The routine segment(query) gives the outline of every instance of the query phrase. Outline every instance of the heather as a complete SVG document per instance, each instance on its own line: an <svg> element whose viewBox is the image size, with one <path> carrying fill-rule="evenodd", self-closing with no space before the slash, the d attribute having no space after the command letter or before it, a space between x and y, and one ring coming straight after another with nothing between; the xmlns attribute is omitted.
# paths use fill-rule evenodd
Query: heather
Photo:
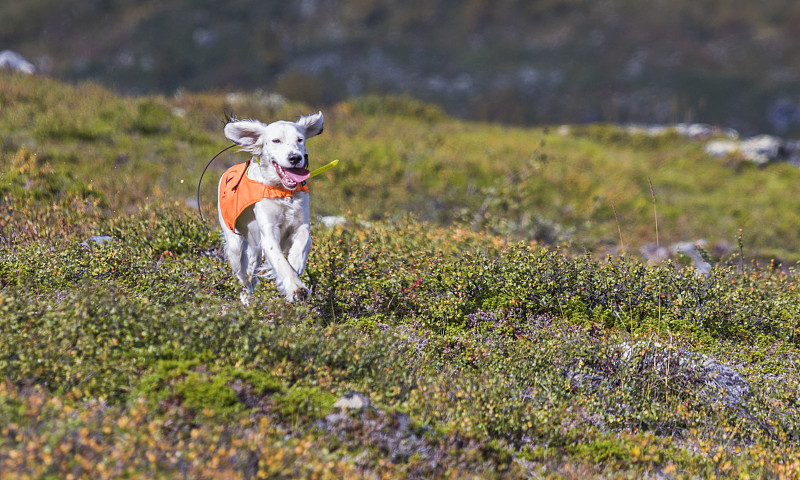
<svg viewBox="0 0 800 480"><path fill-rule="evenodd" d="M221 133L222 111L265 120L308 114L307 105L265 103L257 94L239 99L209 93L176 97L120 97L93 85L66 86L52 81L2 76L0 251L0 478L621 478L792 478L798 476L798 281L791 186L796 167L780 163L756 169L735 156L723 160L706 156L698 142L673 135L654 137L625 133L608 124L577 127L570 130L509 128L453 120L434 107L401 98L360 98L333 107L328 128L309 148L318 166L337 157L342 162L312 184L313 248L303 279L315 292L306 304L287 304L266 280L246 308L223 259L213 200L216 176L239 155L232 153L210 169L200 191L211 234L207 234L192 203L197 179L207 160L226 145ZM712 268L702 275L686 256L651 262L638 253L641 245L682 240L685 235L730 247L702 250ZM344 216L344 224L326 228L322 216ZM746 200L748 188L759 192L760 210ZM355 397L367 399L357 406L343 400Z"/></svg>

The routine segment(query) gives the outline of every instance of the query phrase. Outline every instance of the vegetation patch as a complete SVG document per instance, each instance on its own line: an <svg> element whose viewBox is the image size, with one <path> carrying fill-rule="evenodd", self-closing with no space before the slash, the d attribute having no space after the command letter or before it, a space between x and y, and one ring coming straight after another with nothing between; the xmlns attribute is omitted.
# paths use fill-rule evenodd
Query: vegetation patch
<svg viewBox="0 0 800 480"><path fill-rule="evenodd" d="M346 214L346 224L330 228L314 220L313 247L303 279L315 292L305 304L287 304L265 280L249 306L240 305L237 285L223 259L219 233L208 234L184 200L187 171L137 150L119 147L138 135L147 136L150 147L201 154L216 149L210 129L188 140L176 134L188 117L201 126L226 101L200 95L181 99L120 99L97 89L3 79L20 92L16 109L33 109L30 99L59 87L65 97L80 94L120 105L120 125L150 110L142 104L195 106L198 112L168 118L170 127L129 133L110 142L49 135L35 147L3 146L0 215L0 442L0 478L122 477L459 478L747 477L796 478L800 443L797 269L791 265L752 262L743 242L735 257L714 257L709 275L677 262L647 263L630 254L598 255L577 244L549 244L523 235L510 223L537 194L551 199L572 223L566 204L585 201L536 190L551 188L533 179L517 182L518 200L484 196L471 211L471 198L498 189L497 165L464 160L459 169L422 152L428 145L457 158L446 132L470 143L473 135L504 156L515 144L533 146L527 167L547 177L557 167L583 193L599 187L586 183L595 174L571 173L548 159L558 151L561 161L588 168L610 148L622 163L695 150L684 138L634 148L617 139L605 146L595 143L601 132L561 138L533 130L500 134L496 128L428 118L424 130L411 112L348 113L343 105L332 114L360 140L336 145L344 151L377 146L411 163L392 163L385 173L407 179L406 194L372 195L374 202L395 205L376 217L354 192L348 205L365 216ZM415 206L407 193L434 192L440 180L418 177L413 162L435 169L455 185L464 180L455 170L482 170L456 219L406 213ZM318 209L340 209L337 173L313 185ZM122 182L100 173L138 163L156 184L141 192L136 179ZM396 131L426 131L410 150L378 133L388 121ZM29 138L31 125L14 123L4 116L11 144ZM768 168L749 173L781 184L787 172ZM98 156L68 160L53 153L77 147ZM627 246L639 229L621 222L619 229ZM674 191L659 203L658 218L668 217ZM642 199L630 197L631 213L641 201L652 220L650 193ZM603 231L604 226L583 227L573 222L571 232ZM357 394L367 400L356 407L342 400ZM371 177L352 166L357 182ZM335 151L320 138L320 151ZM360 128L373 129L374 143Z"/></svg>
<svg viewBox="0 0 800 480"><path fill-rule="evenodd" d="M320 391L319 388L296 386L285 393L278 395L275 400L277 405L277 408L281 415L294 419L300 418L309 419L319 419L329 412L336 400L335 396L328 392Z"/></svg>

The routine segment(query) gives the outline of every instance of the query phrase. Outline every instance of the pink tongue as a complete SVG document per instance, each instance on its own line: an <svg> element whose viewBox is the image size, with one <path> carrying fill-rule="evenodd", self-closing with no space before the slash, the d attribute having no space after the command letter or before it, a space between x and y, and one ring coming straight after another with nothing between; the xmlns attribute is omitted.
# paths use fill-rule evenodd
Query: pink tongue
<svg viewBox="0 0 800 480"><path fill-rule="evenodd" d="M306 180L310 177L310 171L304 168L283 168L284 172L287 177L293 180L298 183L300 183Z"/></svg>

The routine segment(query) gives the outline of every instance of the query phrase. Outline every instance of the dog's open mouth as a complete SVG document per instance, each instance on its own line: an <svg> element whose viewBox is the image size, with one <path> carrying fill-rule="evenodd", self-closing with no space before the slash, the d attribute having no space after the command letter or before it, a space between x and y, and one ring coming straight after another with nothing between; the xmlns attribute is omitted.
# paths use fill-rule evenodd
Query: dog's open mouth
<svg viewBox="0 0 800 480"><path fill-rule="evenodd" d="M273 161L273 165L279 176L284 187L289 190L294 190L304 181L308 179L310 175L310 171L304 168L284 168Z"/></svg>

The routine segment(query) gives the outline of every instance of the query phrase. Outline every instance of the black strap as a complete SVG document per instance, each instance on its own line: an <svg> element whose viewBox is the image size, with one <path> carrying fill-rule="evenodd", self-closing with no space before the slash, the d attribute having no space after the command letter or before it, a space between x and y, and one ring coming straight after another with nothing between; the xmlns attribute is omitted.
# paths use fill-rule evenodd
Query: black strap
<svg viewBox="0 0 800 480"><path fill-rule="evenodd" d="M238 188L243 178L247 172L248 169L251 162L252 158L248 159L245 165L245 167L239 179L236 184L232 187L231 191L236 191Z"/></svg>

